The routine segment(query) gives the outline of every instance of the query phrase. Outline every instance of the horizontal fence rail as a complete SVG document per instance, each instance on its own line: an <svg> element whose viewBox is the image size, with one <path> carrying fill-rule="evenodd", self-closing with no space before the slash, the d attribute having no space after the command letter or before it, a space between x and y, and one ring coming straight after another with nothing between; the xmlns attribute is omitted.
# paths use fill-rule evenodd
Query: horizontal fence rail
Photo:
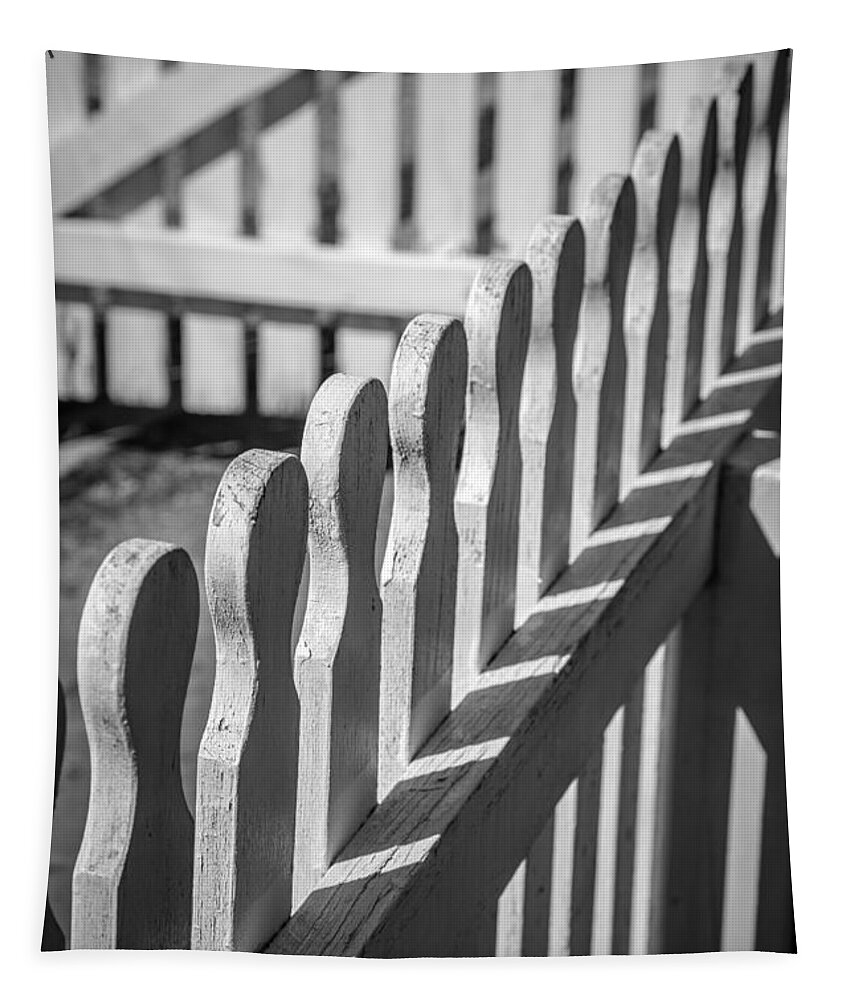
<svg viewBox="0 0 851 1000"><path fill-rule="evenodd" d="M200 751L194 825L181 795L176 741L198 616L197 580L183 550L154 541L128 541L107 556L90 593L80 633L80 692L96 777L74 880L70 947L186 947L365 956L588 953L593 951L672 950L702 891L718 911L717 851L726 844L726 825L705 841L700 886L676 887L691 858L677 818L677 789L690 780L669 733L703 723L702 707L681 699L704 683L682 667L673 687L675 652L699 635L702 594L730 610L744 599L714 584L722 580L742 482L773 483L751 431L773 426L771 404L781 379L782 328L759 330L772 263L781 99L774 100L767 164L753 129L754 68L745 62L729 68L714 97L694 104L683 136L654 127L644 131L629 173L607 175L591 188L583 214L546 216L532 232L523 259L487 258L463 274L439 258L401 258L464 314L418 314L403 331L388 382L338 373L324 382L310 405L300 457L255 449L233 460L209 513L205 577L217 648L215 691ZM376 521L388 446L393 457L396 498L379 582L375 579ZM770 844L780 887L766 874L759 901L792 911L781 884L788 844ZM776 763L779 691L755 717ZM307 544L310 563L309 605L298 636L292 619ZM788 940L789 921L761 919L758 941L770 948ZM720 921L679 941L685 949L721 947ZM642 797L645 743L657 740L653 803ZM731 719L744 696L722 684L707 697ZM388 280L380 261L362 273L368 293ZM777 811L782 783L772 769L765 800ZM482 119L491 116L491 81L478 89ZM322 250L313 259L337 267L339 249ZM723 661L724 646L704 631L705 645ZM72 240L78 223L61 224L58 238ZM293 280L293 295L321 286ZM366 294L355 281L336 296ZM774 82L785 87L784 55Z"/></svg>
<svg viewBox="0 0 851 1000"><path fill-rule="evenodd" d="M688 289L693 271L699 286L692 317L681 317L686 291L672 299L673 322L691 324L683 376L688 405L695 403L692 391L700 310L710 308L709 339L719 336L713 316L730 304L700 303L706 253L723 267L728 250L760 263L742 275L741 331L779 307L776 242L783 216L783 184L776 166L789 63L786 52L753 56L753 78L742 98L750 107L749 148L705 150L706 142L727 143L727 119L716 126L714 92L725 87L720 61L545 73L424 75L344 74L185 66L159 71L157 82L58 134L52 148L55 189L75 174L96 193L82 206L55 198L56 212L88 220L56 223L56 259L62 430L178 418L217 433L220 426L248 439L264 429L296 439L315 389L334 370L389 379L392 357L405 324L420 312L445 312L460 318L478 263L471 253L506 252L520 258L532 224L550 211L581 213L599 175L615 162L625 174L647 129L676 129L683 145L683 200L672 241L672 282ZM155 119L159 106L172 108L154 149L134 122ZM218 71L216 87L199 88L204 99L174 99ZM298 168L292 151L313 146L315 169ZM617 126L596 134L603 106L617 111ZM446 147L446 108L451 108L457 141ZM117 164L99 182L87 161ZM685 107L689 85L700 87L699 109ZM431 287L422 251L439 258ZM381 262L373 273L366 262L377 253ZM297 369L288 362L294 351L304 360ZM737 101L718 105L735 116ZM710 219L704 202L716 191ZM328 258L309 243L328 245ZM712 170L699 167L702 150Z"/></svg>

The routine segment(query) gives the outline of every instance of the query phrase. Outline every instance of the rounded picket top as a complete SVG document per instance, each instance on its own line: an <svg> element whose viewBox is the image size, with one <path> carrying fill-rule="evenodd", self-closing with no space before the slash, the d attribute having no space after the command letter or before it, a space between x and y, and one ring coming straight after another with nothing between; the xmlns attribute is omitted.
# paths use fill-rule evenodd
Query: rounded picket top
<svg viewBox="0 0 851 1000"><path fill-rule="evenodd" d="M635 189L631 177L611 174L600 180L592 191L582 221L586 239L585 293L574 354L573 383L577 401L576 454L581 457L574 471L573 514L571 529L571 560L576 558L593 530L610 512L618 501L620 480L621 450L626 374L626 351L624 329L626 291L635 242L636 214Z"/></svg>
<svg viewBox="0 0 851 1000"><path fill-rule="evenodd" d="M460 321L452 317L423 313L413 319L402 334L393 362L388 403L389 434L394 457L394 469L415 475L420 468L432 476L431 489L446 487L437 477L444 465L443 453L452 446L449 440L454 434L456 447L462 418L468 359L466 334ZM461 405L457 406L459 384ZM455 451L450 456L454 464Z"/></svg>
<svg viewBox="0 0 851 1000"><path fill-rule="evenodd" d="M388 451L387 398L381 381L336 374L325 381L314 397L305 424L301 455L309 483L309 533L310 581L305 618L295 656L295 679L302 712L301 722L293 904L298 907L337 854L377 803L377 785L382 604L375 575L375 538Z"/></svg>
<svg viewBox="0 0 851 1000"><path fill-rule="evenodd" d="M599 181L591 191L586 208L581 217L586 243L585 283L590 286L620 280L625 284L635 233L636 215L636 202L634 185L630 177L617 174L608 174Z"/></svg>
<svg viewBox="0 0 851 1000"><path fill-rule="evenodd" d="M576 404L572 381L573 357L585 280L585 237L581 222L576 217L552 215L541 220L534 229L525 256L533 279L533 302L530 339L523 380L519 421L522 458L522 484L515 625L523 622L542 593L569 561L569 554Z"/></svg>
<svg viewBox="0 0 851 1000"><path fill-rule="evenodd" d="M379 770L379 799L383 799L399 778L405 766L450 711L458 550L458 538L453 511L457 451L463 419L468 364L466 335L459 320L439 315L420 315L409 323L400 341L392 370L389 399L389 419L394 469L394 506L382 573L383 606Z"/></svg>
<svg viewBox="0 0 851 1000"><path fill-rule="evenodd" d="M307 480L300 462L294 455L257 449L238 456L225 471L214 500L207 534L206 573L207 594L216 640L216 677L210 711L199 751L196 802L196 850L193 922L193 948L216 950L252 950L264 942L290 914L298 751L299 707L292 674L291 637L294 611L304 563L307 526Z"/></svg>
<svg viewBox="0 0 851 1000"><path fill-rule="evenodd" d="M78 689L91 754L91 788L87 821L73 876L71 948L188 948L190 940L192 881L192 820L183 796L179 758L182 715L197 634L199 607L198 580L186 551L156 540L134 539L119 544L102 563L90 588L81 621L78 646Z"/></svg>
<svg viewBox="0 0 851 1000"><path fill-rule="evenodd" d="M519 437L519 413L521 389L530 333L532 298L532 276L526 263L508 259L490 259L481 266L469 294L465 316L469 355L464 448L455 498L455 514L459 537L459 557L452 703L457 705L473 688L480 671L513 630L522 460Z"/></svg>
<svg viewBox="0 0 851 1000"><path fill-rule="evenodd" d="M635 189L636 203L636 246L655 244L663 274L666 274L671 241L680 195L681 167L681 151L679 139L674 133L653 129L646 131L636 152L631 175Z"/></svg>

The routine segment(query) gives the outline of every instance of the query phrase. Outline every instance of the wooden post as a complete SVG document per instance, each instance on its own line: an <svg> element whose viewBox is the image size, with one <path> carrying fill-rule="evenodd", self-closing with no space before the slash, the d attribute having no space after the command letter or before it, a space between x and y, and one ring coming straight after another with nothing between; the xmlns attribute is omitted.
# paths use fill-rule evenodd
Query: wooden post
<svg viewBox="0 0 851 1000"><path fill-rule="evenodd" d="M571 562L579 554L591 533L615 507L619 499L626 365L624 337L624 311L627 282L633 249L636 215L635 191L631 178L608 174L594 189L582 219L586 240L585 290L575 351L573 381L577 404L575 450L581 459L575 466L573 489L573 516L571 526Z"/></svg>
<svg viewBox="0 0 851 1000"><path fill-rule="evenodd" d="M656 124L656 113L659 79L659 64L655 63L641 65L640 76L640 95L639 116L637 128L637 142L639 145L646 132L654 128Z"/></svg>
<svg viewBox="0 0 851 1000"><path fill-rule="evenodd" d="M669 305L670 327L664 409L662 425L662 447L668 447L679 426L699 402L702 376L709 269L707 243L709 208L717 167L717 101L693 98L679 132L682 154L681 193L672 236L669 271Z"/></svg>
<svg viewBox="0 0 851 1000"><path fill-rule="evenodd" d="M399 192L398 196L396 229L393 243L400 250L414 250L419 242L416 193L417 189L417 166L419 111L419 75L411 73L400 73L397 77L398 82L397 103L397 161Z"/></svg>
<svg viewBox="0 0 851 1000"><path fill-rule="evenodd" d="M636 193L636 235L626 294L624 322L627 368L624 405L624 422L620 493L621 500L632 490L638 477L660 450L669 332L669 294L668 277L671 242L679 198L680 178L680 148L677 136L651 129L644 134L637 151L631 174Z"/></svg>
<svg viewBox="0 0 851 1000"><path fill-rule="evenodd" d="M341 205L340 174L340 142L338 85L340 73L324 71L317 73L317 172L316 191L318 215L315 232L317 241L322 244L334 245L339 241L339 216ZM332 316L320 325L320 384L336 371L336 328Z"/></svg>
<svg viewBox="0 0 851 1000"><path fill-rule="evenodd" d="M382 604L376 581L374 561L376 529L389 444L386 394L379 379L361 380L337 373L320 387L309 410L303 438L302 455L310 488L309 548L310 556L310 585L304 622L295 657L295 672L302 719L300 744L294 887L294 904L297 908L377 802L377 780Z"/></svg>
<svg viewBox="0 0 851 1000"><path fill-rule="evenodd" d="M80 626L77 669L80 700L91 752L91 786L87 821L73 876L71 932L71 948L188 948L190 940L192 881L192 819L183 797L179 761L181 721L197 631L199 604L197 581L191 562L184 550L159 542L136 539L118 545L103 562L89 591Z"/></svg>
<svg viewBox="0 0 851 1000"><path fill-rule="evenodd" d="M305 553L307 524L307 482L298 458L281 453L257 450L246 452L231 463L221 481L211 512L207 541L206 574L208 600L216 638L216 678L210 712L199 750L196 799L195 875L192 947L197 949L254 950L264 943L290 914L298 750L299 708L292 674L291 629Z"/></svg>
<svg viewBox="0 0 851 1000"><path fill-rule="evenodd" d="M453 680L453 705L457 705L475 685L481 670L513 631L521 483L521 456L519 434L519 413L522 375L528 346L531 314L532 280L528 267L521 262L495 259L485 263L476 278L468 300L465 323L468 338L469 360L464 448L455 500L455 514L459 538L459 554Z"/></svg>
<svg viewBox="0 0 851 1000"><path fill-rule="evenodd" d="M670 733L661 767L666 779L660 814L652 950L664 953L720 950L731 915L740 923L738 946L775 951L795 951L786 811L780 654L779 556L778 504L779 490L779 438L771 433L747 438L729 460L722 474L714 580L684 619L666 662L665 724ZM753 902L756 913L731 914L725 895L727 869L739 845L729 839L731 810L738 805L731 797L731 776L742 748L736 741L737 713L749 719L768 761L765 793L760 830L754 831L762 850L758 870L743 873L759 887Z"/></svg>
<svg viewBox="0 0 851 1000"><path fill-rule="evenodd" d="M497 122L497 98L499 73L478 73L477 78L477 104L478 128L475 191L475 232L474 253L487 254L493 252L495 243L495 187L496 165L495 161Z"/></svg>
<svg viewBox="0 0 851 1000"><path fill-rule="evenodd" d="M522 476L515 625L519 626L528 616L540 596L567 565L569 556L576 406L572 380L573 356L584 282L585 241L581 225L576 218L551 216L539 223L533 233L525 256L533 278L533 301L531 331L521 393L519 427L522 462Z"/></svg>
<svg viewBox="0 0 851 1000"><path fill-rule="evenodd" d="M160 184L163 207L163 223L168 228L181 228L183 224L183 180L185 169L185 146L179 142L160 157L161 180ZM166 317L168 349L167 366L169 390L169 410L180 413L182 407L182 317L176 303ZM163 61L160 68L163 75L174 71L176 63Z"/></svg>
<svg viewBox="0 0 851 1000"><path fill-rule="evenodd" d="M575 134L575 105L578 70L561 70L559 84L559 107L557 129L556 193L555 210L558 214L567 214L572 207L571 194L571 183L575 170L574 156Z"/></svg>
<svg viewBox="0 0 851 1000"><path fill-rule="evenodd" d="M383 798L399 778L405 766L450 711L458 551L458 540L453 511L457 456L467 379L467 342L461 323L446 316L422 315L411 322L402 337L393 366L389 403L389 418L394 466L394 507L382 574L383 625L382 630L379 772L379 799Z"/></svg>

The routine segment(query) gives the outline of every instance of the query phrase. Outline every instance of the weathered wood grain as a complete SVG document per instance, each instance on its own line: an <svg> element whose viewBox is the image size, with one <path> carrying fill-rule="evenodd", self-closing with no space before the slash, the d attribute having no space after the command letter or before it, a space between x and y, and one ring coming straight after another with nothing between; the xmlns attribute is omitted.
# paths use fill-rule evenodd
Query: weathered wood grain
<svg viewBox="0 0 851 1000"><path fill-rule="evenodd" d="M400 317L406 322L420 312L436 311L463 318L468 293L482 261L461 256L366 252L314 245L293 246L272 241L214 236L208 233L130 230L111 223L65 220L54 225L55 275L59 285L125 290L163 297L163 303L175 297L187 302L187 311L220 313L241 316L250 305L262 316L289 322L310 322L317 311L341 316L349 326L375 328L375 317L390 317L392 322L379 324L378 329L397 329ZM234 303L236 308L215 308L214 303Z"/></svg>
<svg viewBox="0 0 851 1000"><path fill-rule="evenodd" d="M638 476L660 449L670 321L668 276L671 244L680 191L680 146L676 135L652 129L644 134L637 151L631 174L636 196L635 248L630 266L624 313L624 324L627 368L625 389L623 443L619 497L624 498L633 487Z"/></svg>
<svg viewBox="0 0 851 1000"><path fill-rule="evenodd" d="M389 399L389 422L394 464L394 506L380 585L383 605L379 766L379 799L384 797L418 749L450 711L455 617L458 540L453 507L456 474L455 470L467 382L467 340L460 321L428 313L413 320L403 334L394 360Z"/></svg>
<svg viewBox="0 0 851 1000"><path fill-rule="evenodd" d="M308 412L301 452L310 488L309 544L310 584L304 621L295 656L295 677L301 711L293 905L298 906L376 804L377 781L382 605L376 581L374 559L376 528L388 448L387 398L381 382L336 374L321 385Z"/></svg>
<svg viewBox="0 0 851 1000"><path fill-rule="evenodd" d="M179 761L181 721L197 631L199 606L197 578L188 555L181 549L160 542L136 539L121 543L104 560L89 591L80 626L78 650L78 686L91 756L91 784L87 821L73 876L71 931L71 948L188 948L190 941L192 878L192 819L183 797Z"/></svg>
<svg viewBox="0 0 851 1000"><path fill-rule="evenodd" d="M224 474L214 501L207 534L206 571L207 594L216 640L216 676L210 711L199 750L196 792L196 831L192 946L197 949L250 950L258 948L290 913L297 774L299 715L290 651L290 636L306 546L307 518L307 485L304 471L295 455L253 449L235 459Z"/></svg>
<svg viewBox="0 0 851 1000"><path fill-rule="evenodd" d="M717 167L717 101L693 98L678 134L681 146L681 193L672 238L669 272L669 303L670 325L664 408L662 426L662 446L668 447L681 422L688 416L700 399L708 285L708 262L707 239L709 208Z"/></svg>
<svg viewBox="0 0 851 1000"><path fill-rule="evenodd" d="M758 950L795 951L785 785L782 713L779 577L777 522L779 490L779 438L774 435L748 436L730 456L723 471L719 501L719 523L715 544L716 574L682 623L672 670L678 676L666 706L668 740L664 795L668 805L662 822L669 832L658 875L655 949L671 953L719 950L732 935L725 923L726 876L731 860L729 821L736 797L730 783L734 770L736 715L743 712L767 754L766 800L758 811L763 823L755 838L760 847L754 921L741 937ZM700 741L692 737L696 730L704 734Z"/></svg>
<svg viewBox="0 0 851 1000"><path fill-rule="evenodd" d="M581 225L575 217L549 216L535 227L525 256L532 275L533 295L531 331L521 393L519 424L522 467L515 624L521 625L543 591L566 566L569 556L576 406L572 380L573 354L584 284L585 243Z"/></svg>
<svg viewBox="0 0 851 1000"><path fill-rule="evenodd" d="M454 505L459 541L459 548L452 701L456 705L476 683L479 672L513 630L516 582L522 462L519 435L519 412L522 380L529 339L532 301L532 281L528 266L518 261L493 259L482 266L471 289L465 317L469 356L465 440Z"/></svg>
<svg viewBox="0 0 851 1000"><path fill-rule="evenodd" d="M586 241L585 290L574 353L573 384L577 404L570 557L576 558L593 529L611 512L619 498L626 364L624 336L624 311L627 282L633 250L636 219L635 190L631 178L612 174L601 180L593 190L582 220Z"/></svg>
<svg viewBox="0 0 851 1000"><path fill-rule="evenodd" d="M774 383L781 342L773 339L750 349L733 367L743 376L721 386L694 416L692 433L683 433L655 461L600 534L608 541L588 547L542 599L535 612L487 666L476 688L431 737L394 789L362 826L304 904L266 949L278 953L393 955L434 955L444 953L451 939L476 920L481 905L501 892L533 845L567 787L577 777L610 719L627 698L645 665L709 578L719 465L746 429L747 421L716 420L720 414L752 412ZM659 523L658 530L637 532L631 526Z"/></svg>

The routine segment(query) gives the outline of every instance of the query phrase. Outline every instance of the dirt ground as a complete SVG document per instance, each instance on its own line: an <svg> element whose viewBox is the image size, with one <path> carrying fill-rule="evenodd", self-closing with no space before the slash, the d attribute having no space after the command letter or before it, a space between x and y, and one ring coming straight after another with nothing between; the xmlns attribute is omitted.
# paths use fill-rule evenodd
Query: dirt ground
<svg viewBox="0 0 851 1000"><path fill-rule="evenodd" d="M65 754L55 811L50 863L49 894L56 919L67 934L70 922L70 889L72 872L85 823L89 789L89 755L76 684L76 645L80 618L88 589L103 558L120 542L131 537L147 537L179 544L189 553L203 588L205 539L209 514L218 483L234 452L225 456L226 447L185 450L149 451L133 447L120 447L62 477L60 484L60 596L59 673L67 700L67 733ZM190 809L194 814L196 757L211 698L215 666L214 640L207 606L202 594L198 639L184 712L181 746L181 764L184 790ZM392 476L386 476L376 547L376 571L383 556L392 505ZM307 592L307 576L305 572L294 624L294 634L299 633Z"/></svg>

